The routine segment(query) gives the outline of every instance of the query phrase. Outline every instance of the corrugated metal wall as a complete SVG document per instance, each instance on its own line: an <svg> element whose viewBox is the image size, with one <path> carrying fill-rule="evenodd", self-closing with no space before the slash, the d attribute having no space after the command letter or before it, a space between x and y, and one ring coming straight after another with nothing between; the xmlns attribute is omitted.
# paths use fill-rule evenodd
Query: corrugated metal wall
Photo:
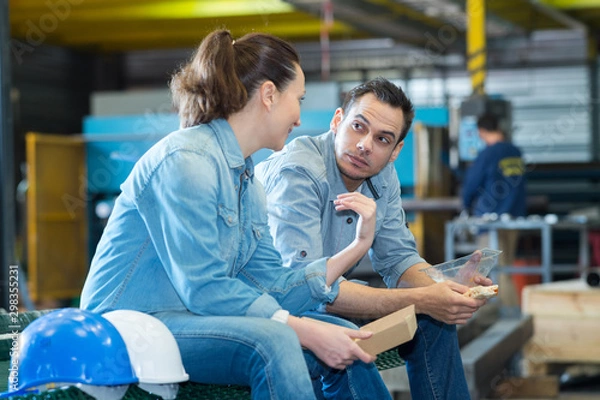
<svg viewBox="0 0 600 400"><path fill-rule="evenodd" d="M69 134L82 132L82 118L89 113L89 97L91 92L93 79L93 60L91 56L55 46L40 45L27 47L28 51L12 58L12 71L15 141L15 159L16 169L25 159L25 132L34 131L45 133L54 133ZM17 176L17 182L21 178Z"/></svg>
<svg viewBox="0 0 600 400"><path fill-rule="evenodd" d="M590 81L588 66L564 66L566 67L497 69L489 71L485 89L490 96L498 95L511 101L513 108L513 142L522 149L528 161L533 163L591 162ZM465 73L451 73L445 80L437 73L430 77L421 77L410 80L407 85L409 97L418 105L442 105L446 96L452 106L456 106L471 93L470 81Z"/></svg>
<svg viewBox="0 0 600 400"><path fill-rule="evenodd" d="M89 112L89 97L92 87L93 77L93 57L67 49L58 47L42 45L35 47L21 58L13 60L12 70L13 76L13 86L18 90L19 96L20 127L24 130L34 130L42 132L65 133L81 133L82 116Z"/></svg>
<svg viewBox="0 0 600 400"><path fill-rule="evenodd" d="M564 66L546 66L540 62L541 58L547 59L557 47L548 46L558 40L555 36L539 35L535 39L516 41L507 45L492 44L491 64L486 83L487 94L501 96L511 101L513 106L513 142L521 147L529 163L563 163L592 161L591 147L590 84L589 68L581 58L584 46L579 37L567 37L559 50L570 48L573 54ZM471 92L471 84L467 73L460 67L454 66L445 71L438 66L411 66L403 64L393 67L392 60L410 59L410 53L404 48L390 47L388 51L374 49L375 57L366 57L362 64L355 59L362 55L361 51L345 54L349 57L343 62L336 59L341 69L332 72L331 79L341 81L340 87L343 92L363 80L382 75L403 86L414 103L419 106L459 105ZM124 61L126 86L166 85L169 74L175 70L176 66L189 56L189 51L177 50L160 52L135 52L127 54ZM317 79L314 69L318 69L316 61L319 55L313 47L300 45L303 64L310 79ZM509 53L522 58L528 54L535 66L529 67L509 67L493 62L501 53L504 57ZM382 66L374 62L376 58L391 59L389 65Z"/></svg>

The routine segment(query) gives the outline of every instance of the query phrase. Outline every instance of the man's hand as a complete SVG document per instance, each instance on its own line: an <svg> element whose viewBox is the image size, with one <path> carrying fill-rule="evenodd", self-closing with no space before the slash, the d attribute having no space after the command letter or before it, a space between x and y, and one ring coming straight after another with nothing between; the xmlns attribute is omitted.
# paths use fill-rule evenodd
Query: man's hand
<svg viewBox="0 0 600 400"><path fill-rule="evenodd" d="M458 273L455 280L460 282L470 287L480 285L485 286L489 286L493 284L492 280L477 273L477 270L482 257L482 253L481 250L476 250L471 256L467 262Z"/></svg>
<svg viewBox="0 0 600 400"><path fill-rule="evenodd" d="M344 369L358 359L366 363L374 362L376 358L370 355L360 348L353 339L366 339L372 336L372 332L361 331L347 328L324 322L303 318L290 317L288 321L289 325L296 331L302 345L313 352L317 357L330 367L338 369Z"/></svg>
<svg viewBox="0 0 600 400"><path fill-rule="evenodd" d="M482 253L480 250L476 250L471 256L467 262L458 272L455 277L455 280L464 284L468 286L474 286L474 277L477 276L477 270L482 257Z"/></svg>
<svg viewBox="0 0 600 400"><path fill-rule="evenodd" d="M482 275L478 275L473 278L473 283L474 281L476 287L478 285L485 286L489 286L493 285L493 281L489 278L481 276Z"/></svg>
<svg viewBox="0 0 600 400"><path fill-rule="evenodd" d="M481 300L469 298L463 295L468 289L468 287L451 281L446 281L418 289L422 292L419 297L420 301L415 304L416 312L429 315L434 318L447 324L465 324L482 305L486 304L486 300Z"/></svg>

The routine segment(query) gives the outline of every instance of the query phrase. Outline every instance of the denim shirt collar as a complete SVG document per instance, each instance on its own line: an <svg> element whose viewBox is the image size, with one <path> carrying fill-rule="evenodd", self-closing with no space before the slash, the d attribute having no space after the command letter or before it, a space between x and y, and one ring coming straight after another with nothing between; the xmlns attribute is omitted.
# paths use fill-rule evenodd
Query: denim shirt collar
<svg viewBox="0 0 600 400"><path fill-rule="evenodd" d="M245 167L246 173L249 178L252 178L254 174L254 164L251 156L244 159L239 143L229 123L224 119L220 118L212 121L208 124L215 133L216 139L224 154L228 166L232 169L241 169Z"/></svg>
<svg viewBox="0 0 600 400"><path fill-rule="evenodd" d="M330 201L337 199L337 193L344 193L348 191L343 181L341 173L336 162L334 141L335 137L334 132L330 131L322 136L323 140L323 146L321 151L323 152L325 156L327 180L330 184L333 190L330 193ZM382 197L382 193L386 185L380 176L381 172L380 173L370 178L372 185L372 191L365 181L362 183L357 190L364 194L366 194L375 199ZM386 168L390 167L394 163L390 163Z"/></svg>

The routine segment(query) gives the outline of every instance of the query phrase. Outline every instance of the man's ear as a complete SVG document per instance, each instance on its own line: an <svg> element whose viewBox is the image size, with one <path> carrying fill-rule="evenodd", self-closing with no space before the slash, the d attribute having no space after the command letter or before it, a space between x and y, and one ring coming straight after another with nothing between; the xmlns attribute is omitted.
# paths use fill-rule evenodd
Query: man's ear
<svg viewBox="0 0 600 400"><path fill-rule="evenodd" d="M343 118L343 109L341 108L337 108L332 119L330 123L330 130L335 133L337 133L337 129Z"/></svg>
<svg viewBox="0 0 600 400"><path fill-rule="evenodd" d="M389 161L390 163L395 161L399 155L402 148L403 148L404 144L404 139L398 143L395 147L390 157Z"/></svg>
<svg viewBox="0 0 600 400"><path fill-rule="evenodd" d="M275 102L277 93L277 89L275 85L272 81L266 81L261 84L259 91L260 96L261 100L261 103L270 111L272 107Z"/></svg>

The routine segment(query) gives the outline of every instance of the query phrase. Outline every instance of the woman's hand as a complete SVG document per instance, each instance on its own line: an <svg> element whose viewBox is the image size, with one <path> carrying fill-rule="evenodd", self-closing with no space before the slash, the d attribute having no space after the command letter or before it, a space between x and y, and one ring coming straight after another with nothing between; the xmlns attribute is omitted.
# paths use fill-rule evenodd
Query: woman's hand
<svg viewBox="0 0 600 400"><path fill-rule="evenodd" d="M376 204L374 200L358 192L350 192L348 193L340 194L334 202L336 211L351 210L357 213L359 217L357 224L355 240L363 242L369 247L371 246L374 237L376 222Z"/></svg>
<svg viewBox="0 0 600 400"><path fill-rule="evenodd" d="M327 275L326 279L327 285L331 285L342 275L349 269L358 263L370 248L374 239L376 220L376 204L374 200L356 192L339 194L338 197L334 202L336 211L349 210L355 211L359 216L357 224L355 240L345 248L330 258L327 264Z"/></svg>
<svg viewBox="0 0 600 400"><path fill-rule="evenodd" d="M355 339L366 339L372 336L371 332L363 331L347 328L324 322L307 318L299 318L290 316L288 323L296 332L300 340L301 345L310 350L321 360L330 367L338 369L344 369L358 359L366 363L374 362L376 357L372 356L364 351L356 344Z"/></svg>

